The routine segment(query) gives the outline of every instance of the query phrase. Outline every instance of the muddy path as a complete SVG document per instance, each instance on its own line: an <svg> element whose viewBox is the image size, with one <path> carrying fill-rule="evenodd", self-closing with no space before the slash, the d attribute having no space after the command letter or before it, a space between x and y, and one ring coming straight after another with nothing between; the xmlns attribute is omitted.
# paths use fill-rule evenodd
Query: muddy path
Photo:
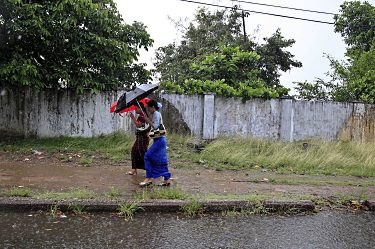
<svg viewBox="0 0 375 249"><path fill-rule="evenodd" d="M138 183L144 179L144 170L136 176L130 176L126 174L130 169L131 162L125 160L119 163L101 157L93 158L89 165L82 164L81 155L72 153L67 154L33 155L22 153L0 152L0 190L20 186L28 187L37 191L66 191L76 188L85 188L100 194L109 191L111 187L115 187L125 195L131 197L133 193L139 189ZM218 171L197 166L192 169L186 169L174 168L175 162L170 161L170 170L173 176L172 185L189 193L203 195L242 195L265 194L273 196L286 195L314 195L326 197L351 195L358 196L364 196L375 199L375 183L375 178L364 178L341 176L282 175L262 170L240 171Z"/></svg>

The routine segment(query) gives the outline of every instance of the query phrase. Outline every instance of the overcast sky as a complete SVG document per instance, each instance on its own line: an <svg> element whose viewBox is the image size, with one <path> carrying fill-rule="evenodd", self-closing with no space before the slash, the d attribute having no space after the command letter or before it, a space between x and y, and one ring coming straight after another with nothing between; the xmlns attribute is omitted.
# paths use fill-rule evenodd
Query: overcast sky
<svg viewBox="0 0 375 249"><path fill-rule="evenodd" d="M283 85L292 88L295 81L312 81L317 77L326 78L325 73L330 70L328 59L324 58L324 53L328 54L338 59L344 59L345 45L339 33L334 33L334 26L329 24L324 24L290 19L259 14L252 13L246 19L246 33L256 36L256 41L261 42L264 37L269 37L275 32L277 28L281 28L281 34L288 39L294 39L296 42L293 47L288 50L295 55L295 58L303 63L303 68L295 68L288 72L282 74L281 81ZM140 62L146 62L151 69L155 49L173 42L180 40L180 34L176 29L174 24L170 21L169 17L176 20L181 18L185 19L192 20L198 6L197 4L182 2L178 0L116 0L118 8L126 23L130 24L134 21L138 21L142 22L147 26L147 30L154 40L154 46L148 52L144 51L141 53ZM192 0L199 2L204 2L212 4L231 6L236 4L244 9L317 20L329 22L333 22L333 16L292 10L241 3L236 1L224 0ZM337 0L316 0L312 1L308 0L243 0L245 1L276 5L328 12L339 13L340 5L345 1ZM216 7L208 7L208 9L213 11L217 9ZM370 0L370 3L375 1Z"/></svg>

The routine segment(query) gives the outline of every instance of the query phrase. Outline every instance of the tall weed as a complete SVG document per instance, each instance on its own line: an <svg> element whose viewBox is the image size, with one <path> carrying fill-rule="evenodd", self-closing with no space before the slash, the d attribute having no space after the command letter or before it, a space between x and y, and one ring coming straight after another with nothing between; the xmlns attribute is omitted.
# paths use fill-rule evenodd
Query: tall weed
<svg viewBox="0 0 375 249"><path fill-rule="evenodd" d="M209 165L224 169L248 169L257 166L273 170L284 173L298 173L315 174L338 175L371 176L375 176L375 144L335 141L329 141L315 140L300 142L291 142L269 141L256 139L234 138L220 138L207 145L201 154L201 158L209 163Z"/></svg>

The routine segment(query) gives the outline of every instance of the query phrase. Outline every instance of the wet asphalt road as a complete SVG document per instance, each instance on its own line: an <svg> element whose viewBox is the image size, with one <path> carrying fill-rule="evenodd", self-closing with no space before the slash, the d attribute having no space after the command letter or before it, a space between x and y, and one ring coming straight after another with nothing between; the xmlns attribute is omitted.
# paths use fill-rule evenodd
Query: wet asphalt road
<svg viewBox="0 0 375 249"><path fill-rule="evenodd" d="M66 218L53 217L49 214L35 213L0 213L0 248L195 248L313 248L351 248L375 248L375 213L355 213L344 211L336 211L334 212L322 212L314 215L298 216L232 216L210 215L199 218L188 218L180 214L165 214L137 213L133 220L127 221L113 214L95 214L74 216L68 214Z"/></svg>

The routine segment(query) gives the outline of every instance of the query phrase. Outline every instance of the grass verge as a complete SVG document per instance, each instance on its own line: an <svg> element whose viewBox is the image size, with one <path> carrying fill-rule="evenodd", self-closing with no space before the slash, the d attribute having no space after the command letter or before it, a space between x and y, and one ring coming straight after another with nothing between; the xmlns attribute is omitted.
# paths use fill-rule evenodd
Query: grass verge
<svg viewBox="0 0 375 249"><path fill-rule="evenodd" d="M73 137L46 138L38 139L29 138L23 139L9 140L5 143L1 144L0 150L15 152L15 151L22 152L29 152L33 149L50 153L63 152L82 152L87 156L100 153L104 158L108 158L115 161L120 161L124 159L124 156L128 156L128 160L130 157L130 153L132 145L134 141L134 136L118 132L117 132L110 135L94 137L93 138ZM81 163L84 165L88 165L92 162L90 158L82 158ZM62 160L67 160L69 159L62 158Z"/></svg>
<svg viewBox="0 0 375 249"><path fill-rule="evenodd" d="M57 200L61 200L80 199L92 199L96 197L95 193L89 190L83 189L81 189L77 188L79 189L74 189L70 191L66 192L59 192L49 191L35 195L35 198L40 199Z"/></svg>
<svg viewBox="0 0 375 249"><path fill-rule="evenodd" d="M173 188L161 188L143 189L137 190L133 196L135 200L143 201L141 200L159 199L180 200L184 200L189 198L191 196L186 193L175 187L171 187Z"/></svg>
<svg viewBox="0 0 375 249"><path fill-rule="evenodd" d="M10 189L9 189L6 194L9 196L16 197L31 197L33 193L31 189L30 188L20 187L14 187Z"/></svg>
<svg viewBox="0 0 375 249"><path fill-rule="evenodd" d="M296 173L334 175L346 175L370 177L375 176L375 155L373 152L375 149L375 143L361 143L337 141L326 141L316 140L300 142L288 142L272 141L244 138L220 138L207 145L201 154L201 159L207 162L210 167L214 167L220 169L234 169L267 168L282 173Z"/></svg>
<svg viewBox="0 0 375 249"><path fill-rule="evenodd" d="M257 168L270 170L281 173L291 173L317 175L341 175L367 177L375 177L375 143L367 143L313 140L308 141L292 142L271 141L248 138L219 138L207 143L203 149L198 150L194 146L193 137L171 134L167 136L168 142L168 155L172 165L178 168L207 167L219 170L243 170ZM57 152L81 152L85 157L79 162L83 165L91 165L92 161L90 155L100 154L102 158L118 161L125 159L130 159L130 151L135 139L133 135L129 135L122 133L115 133L110 135L91 138L75 138L69 137L38 139L16 139L1 143L0 150L9 151L30 152L32 148L52 153Z"/></svg>
<svg viewBox="0 0 375 249"><path fill-rule="evenodd" d="M109 191L105 193L105 196L112 199L115 198L121 197L122 195L119 189L116 188L112 186Z"/></svg>

